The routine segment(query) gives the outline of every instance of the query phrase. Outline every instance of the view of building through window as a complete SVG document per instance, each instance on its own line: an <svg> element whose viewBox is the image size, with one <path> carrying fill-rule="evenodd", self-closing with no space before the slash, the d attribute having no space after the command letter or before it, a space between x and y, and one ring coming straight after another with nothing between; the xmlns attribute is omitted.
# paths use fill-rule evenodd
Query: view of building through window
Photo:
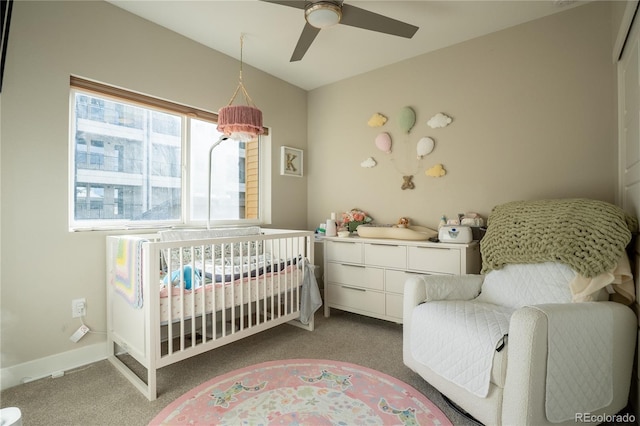
<svg viewBox="0 0 640 426"><path fill-rule="evenodd" d="M207 210L210 146L220 138L216 123L192 117L186 114L169 112L122 101L90 92L74 89L72 98L73 106L72 145L73 197L72 227L131 224L199 223L207 220ZM257 141L245 143L227 140L213 150L211 172L211 220L237 220L258 218L258 175L259 153Z"/></svg>

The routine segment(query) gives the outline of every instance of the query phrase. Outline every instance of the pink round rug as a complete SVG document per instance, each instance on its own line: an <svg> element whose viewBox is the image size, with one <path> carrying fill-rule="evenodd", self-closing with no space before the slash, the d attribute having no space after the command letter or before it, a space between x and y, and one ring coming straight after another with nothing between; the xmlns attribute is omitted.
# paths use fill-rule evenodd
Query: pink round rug
<svg viewBox="0 0 640 426"><path fill-rule="evenodd" d="M440 410L427 398L414 388L401 381L383 373L359 365L327 360L298 359L267 362L231 372L213 379L191 390L167 406L151 421L149 425L237 425L241 424L270 425L397 425L401 424L420 425L448 425L452 424Z"/></svg>

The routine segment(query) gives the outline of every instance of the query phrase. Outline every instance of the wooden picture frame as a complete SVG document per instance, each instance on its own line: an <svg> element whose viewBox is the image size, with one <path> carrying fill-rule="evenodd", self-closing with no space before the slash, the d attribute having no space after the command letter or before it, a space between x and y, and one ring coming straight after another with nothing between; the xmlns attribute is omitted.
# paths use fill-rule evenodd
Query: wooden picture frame
<svg viewBox="0 0 640 426"><path fill-rule="evenodd" d="M285 146L282 146L281 149L280 170L280 174L286 176L303 177L303 150Z"/></svg>

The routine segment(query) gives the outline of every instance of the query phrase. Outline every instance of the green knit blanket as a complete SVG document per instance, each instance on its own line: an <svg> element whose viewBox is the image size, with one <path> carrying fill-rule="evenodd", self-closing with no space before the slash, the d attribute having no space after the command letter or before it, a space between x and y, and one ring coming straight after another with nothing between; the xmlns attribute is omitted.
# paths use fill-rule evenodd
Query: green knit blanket
<svg viewBox="0 0 640 426"><path fill-rule="evenodd" d="M501 269L505 264L556 262L567 264L580 274L589 278L612 269L623 254L634 232L638 232L638 221L613 204L595 200L583 199L560 199L556 200L522 201L512 202L496 206L489 215L486 233L480 244L483 265L482 274L494 269Z"/></svg>

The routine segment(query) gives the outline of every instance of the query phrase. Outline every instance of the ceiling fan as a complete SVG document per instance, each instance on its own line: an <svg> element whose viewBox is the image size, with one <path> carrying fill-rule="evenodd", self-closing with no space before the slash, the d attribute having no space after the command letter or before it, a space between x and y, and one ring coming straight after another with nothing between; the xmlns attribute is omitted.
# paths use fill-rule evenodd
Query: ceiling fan
<svg viewBox="0 0 640 426"><path fill-rule="evenodd" d="M267 0L262 1L305 10L306 23L290 60L292 62L301 60L318 34L320 30L337 24L341 24L364 29L412 39L419 27L403 22L360 8L346 4L339 0L318 0L314 1L296 0L283 1Z"/></svg>

